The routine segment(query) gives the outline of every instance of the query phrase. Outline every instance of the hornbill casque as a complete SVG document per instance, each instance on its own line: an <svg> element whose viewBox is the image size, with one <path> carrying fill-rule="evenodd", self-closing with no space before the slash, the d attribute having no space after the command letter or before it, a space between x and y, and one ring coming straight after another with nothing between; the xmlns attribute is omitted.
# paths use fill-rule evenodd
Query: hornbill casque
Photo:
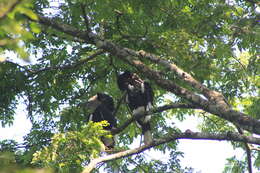
<svg viewBox="0 0 260 173"><path fill-rule="evenodd" d="M114 105L113 98L110 96L106 94L102 93L97 93L97 94L90 98L87 103L86 106L92 112L89 116L89 121L98 122L105 120L109 123L109 125L104 127L105 130L110 130L116 128L117 122L117 121L114 114L114 109L115 111ZM113 148L115 144L115 139L113 138L115 137L109 138L102 137L101 140L103 142L107 149L111 149Z"/></svg>
<svg viewBox="0 0 260 173"><path fill-rule="evenodd" d="M129 72L130 71L125 71L125 72L119 75L118 76L117 80L118 86L121 91L126 91L126 101L129 107L133 113L133 115L142 114L151 109L153 104L153 91L149 83L145 81L142 80L137 74ZM152 142L152 136L150 122L151 117L152 116L148 115L146 116L141 118L137 120L137 125L142 129L142 133L144 136L144 143L147 144L151 142Z"/></svg>

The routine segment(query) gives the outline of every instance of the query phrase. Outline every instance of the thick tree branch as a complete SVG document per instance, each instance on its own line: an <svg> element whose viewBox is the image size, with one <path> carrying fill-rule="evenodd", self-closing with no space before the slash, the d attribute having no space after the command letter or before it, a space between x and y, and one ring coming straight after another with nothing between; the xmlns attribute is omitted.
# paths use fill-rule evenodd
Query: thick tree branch
<svg viewBox="0 0 260 173"><path fill-rule="evenodd" d="M218 101L219 100L223 100L224 98L222 94L216 91L212 90L209 89L191 76L191 75L180 68L175 64L173 63L158 57L157 56L146 52L142 50L138 52L128 49L128 52L133 56L139 57L141 58L145 58L155 63L158 63L165 67L169 70L175 72L180 79L184 81L192 87L198 90L206 97L210 100Z"/></svg>
<svg viewBox="0 0 260 173"><path fill-rule="evenodd" d="M260 145L260 139L258 138L245 136L241 135L238 133L232 133L232 132L216 134L205 133L193 132L189 130L188 130L184 133L180 133L170 134L169 136L162 138L158 140L155 140L149 144L145 145L143 145L137 148L131 149L113 154L91 160L89 164L85 167L82 173L88 173L92 171L98 163L105 162L125 157L140 153L146 150L156 146L180 139L189 139L208 140L229 141L245 142Z"/></svg>
<svg viewBox="0 0 260 173"><path fill-rule="evenodd" d="M162 77L159 72L151 69L141 62L141 61L134 59L130 49L124 48L111 42L100 38L95 34L91 32L83 32L69 25L63 24L55 21L55 20L41 16L39 16L39 22L42 24L47 25L62 32L66 33L73 36L78 37L85 40L88 44L93 44L99 48L103 49L118 58L137 68L141 72L148 78L153 81L159 86L166 90L171 92L187 100L191 103L210 113L211 113L229 121L239 125L240 127L253 133L260 134L260 121L254 119L250 117L243 113L234 110L229 107L226 103L222 96L218 94L209 96L213 97L210 101L197 94L177 85L173 82Z"/></svg>
<svg viewBox="0 0 260 173"><path fill-rule="evenodd" d="M155 81L156 84L180 97L184 98L189 101L193 104L196 105L205 111L213 114L218 116L219 117L234 123L240 125L240 127L251 132L258 134L260 134L260 121L256 120L249 116L241 112L236 111L226 106L226 104L224 100L223 99L221 104L220 101L216 102L211 102L192 92L184 88L180 87L171 81L164 79L163 78L157 71L151 69L144 64L140 61L138 60L134 60L129 56L125 57L121 57L119 58L123 58L128 61L127 62L135 67L145 75L151 80Z"/></svg>

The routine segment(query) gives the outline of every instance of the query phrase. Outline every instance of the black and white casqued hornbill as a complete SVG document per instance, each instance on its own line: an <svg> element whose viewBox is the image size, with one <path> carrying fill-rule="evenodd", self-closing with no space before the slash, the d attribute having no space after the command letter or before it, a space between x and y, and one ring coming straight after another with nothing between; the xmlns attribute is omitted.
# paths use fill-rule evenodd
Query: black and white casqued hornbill
<svg viewBox="0 0 260 173"><path fill-rule="evenodd" d="M105 120L109 123L109 125L104 127L105 130L110 130L116 128L117 122L117 121L114 114L114 109L115 111L114 105L113 98L110 96L106 94L102 93L97 93L97 94L90 98L87 103L86 106L92 112L89 116L89 121L98 122ZM112 149L113 148L115 144L115 140L114 137L110 138L108 138L102 137L101 140L108 149Z"/></svg>
<svg viewBox="0 0 260 173"><path fill-rule="evenodd" d="M142 114L151 109L153 104L153 91L149 83L145 81L142 80L137 74L129 72L130 71L125 71L125 72L119 75L118 76L117 80L118 86L121 91L126 91L126 101L128 105L133 113L133 115ZM137 125L142 129L142 133L144 136L144 143L147 144L151 142L152 141L152 137L150 121L151 117L150 115L146 115L146 116L141 118L137 120Z"/></svg>

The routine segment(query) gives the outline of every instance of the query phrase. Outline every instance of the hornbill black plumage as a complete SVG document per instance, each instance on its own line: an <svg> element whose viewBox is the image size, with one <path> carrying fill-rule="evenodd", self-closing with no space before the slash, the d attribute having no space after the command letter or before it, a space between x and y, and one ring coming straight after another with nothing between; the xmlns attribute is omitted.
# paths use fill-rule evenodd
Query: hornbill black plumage
<svg viewBox="0 0 260 173"><path fill-rule="evenodd" d="M97 94L90 98L87 103L86 106L87 108L91 109L91 113L92 112L89 117L89 121L98 122L105 120L109 123L109 125L104 127L105 130L110 130L116 128L117 122L114 113L114 109L115 111L114 105L113 98L110 96L106 94L102 93L97 93ZM113 138L108 138L102 137L101 139L105 146L109 149L113 148L115 144L115 140L113 136Z"/></svg>
<svg viewBox="0 0 260 173"><path fill-rule="evenodd" d="M153 100L153 91L149 83L145 81L142 80L137 74L129 72L130 71L125 71L125 72L119 75L117 79L118 86L121 91L126 91L126 101L134 115L138 114L142 114L148 111L152 108ZM147 144L151 142L152 140L151 128L150 123L151 116L149 115L148 115L144 117L137 120L137 125L142 129L142 133L144 136L144 143Z"/></svg>

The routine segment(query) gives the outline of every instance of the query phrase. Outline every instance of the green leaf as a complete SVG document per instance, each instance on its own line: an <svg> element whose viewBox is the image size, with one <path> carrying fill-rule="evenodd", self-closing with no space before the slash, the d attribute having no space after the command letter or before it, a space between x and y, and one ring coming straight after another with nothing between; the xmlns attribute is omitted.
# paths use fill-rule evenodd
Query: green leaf
<svg viewBox="0 0 260 173"><path fill-rule="evenodd" d="M30 27L32 31L32 32L36 33L36 34L41 32L40 26L38 24L34 23L30 23Z"/></svg>

